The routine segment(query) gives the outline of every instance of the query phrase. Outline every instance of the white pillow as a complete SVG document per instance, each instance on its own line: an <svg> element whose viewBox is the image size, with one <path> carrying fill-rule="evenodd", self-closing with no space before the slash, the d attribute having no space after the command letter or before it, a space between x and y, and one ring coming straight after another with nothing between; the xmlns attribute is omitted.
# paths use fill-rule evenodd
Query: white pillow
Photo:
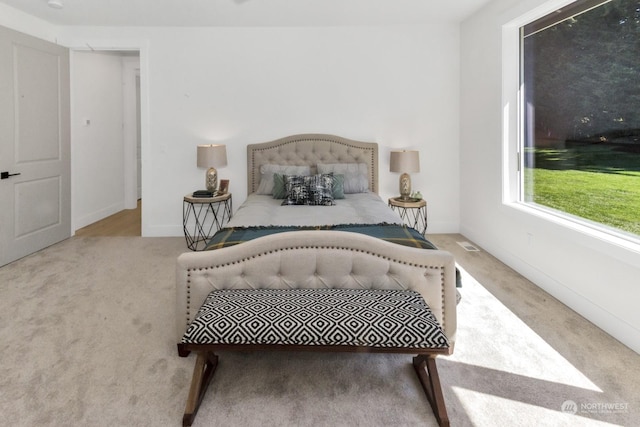
<svg viewBox="0 0 640 427"><path fill-rule="evenodd" d="M273 175L276 173L286 175L311 175L310 166L279 165L269 164L265 164L260 167L260 184L255 194L272 195L274 183Z"/></svg>
<svg viewBox="0 0 640 427"><path fill-rule="evenodd" d="M334 164L317 164L318 173L323 174L334 173L334 175L344 175L344 194L363 193L369 191L368 168L366 163L336 163Z"/></svg>

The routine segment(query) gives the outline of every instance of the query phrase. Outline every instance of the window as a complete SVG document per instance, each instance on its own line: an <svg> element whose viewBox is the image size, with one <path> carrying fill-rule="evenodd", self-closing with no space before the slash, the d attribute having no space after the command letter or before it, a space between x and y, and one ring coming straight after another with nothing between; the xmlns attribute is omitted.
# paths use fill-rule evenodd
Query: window
<svg viewBox="0 0 640 427"><path fill-rule="evenodd" d="M579 0L568 6L521 27L521 122L520 201L594 226L640 237L640 0Z"/></svg>

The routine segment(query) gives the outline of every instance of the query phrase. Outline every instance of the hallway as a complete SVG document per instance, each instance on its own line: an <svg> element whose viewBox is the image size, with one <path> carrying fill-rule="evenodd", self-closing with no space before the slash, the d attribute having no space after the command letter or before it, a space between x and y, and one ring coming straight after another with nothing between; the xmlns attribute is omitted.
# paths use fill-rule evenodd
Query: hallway
<svg viewBox="0 0 640 427"><path fill-rule="evenodd" d="M139 198L136 209L126 209L76 231L75 236L82 237L117 236L141 236L141 201Z"/></svg>

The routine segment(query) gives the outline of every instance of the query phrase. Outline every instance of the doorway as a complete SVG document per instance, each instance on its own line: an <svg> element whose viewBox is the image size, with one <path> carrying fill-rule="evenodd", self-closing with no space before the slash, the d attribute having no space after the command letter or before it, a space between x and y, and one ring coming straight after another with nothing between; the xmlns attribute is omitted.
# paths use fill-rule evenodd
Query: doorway
<svg viewBox="0 0 640 427"><path fill-rule="evenodd" d="M141 200L138 200L136 209L125 209L119 212L80 229L76 230L75 236L80 237L104 237L127 236L133 237L141 235Z"/></svg>
<svg viewBox="0 0 640 427"><path fill-rule="evenodd" d="M77 234L85 234L89 225L97 223L117 215L129 218L137 216L134 221L128 221L128 234L132 223L141 224L141 186L140 63L139 51L87 50L72 51L71 69L72 101L72 171L73 193L73 228ZM95 234L104 227L91 227ZM136 235L141 235L141 228L138 224ZM112 230L106 235L114 235Z"/></svg>

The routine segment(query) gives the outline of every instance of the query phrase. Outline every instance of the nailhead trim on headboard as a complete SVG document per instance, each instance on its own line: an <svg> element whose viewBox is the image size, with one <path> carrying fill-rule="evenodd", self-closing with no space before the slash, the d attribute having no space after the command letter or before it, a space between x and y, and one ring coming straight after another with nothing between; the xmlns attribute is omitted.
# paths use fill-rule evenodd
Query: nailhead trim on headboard
<svg viewBox="0 0 640 427"><path fill-rule="evenodd" d="M260 167L264 164L295 165L309 165L314 172L317 163L366 163L368 167L369 179L369 187L371 191L378 193L378 145L374 142L364 142L352 140L332 135L322 134L303 134L290 136L265 143L247 145L247 187L248 194L255 192L259 186L260 176ZM294 148L289 148L292 143ZM322 149L317 147L327 147Z"/></svg>

